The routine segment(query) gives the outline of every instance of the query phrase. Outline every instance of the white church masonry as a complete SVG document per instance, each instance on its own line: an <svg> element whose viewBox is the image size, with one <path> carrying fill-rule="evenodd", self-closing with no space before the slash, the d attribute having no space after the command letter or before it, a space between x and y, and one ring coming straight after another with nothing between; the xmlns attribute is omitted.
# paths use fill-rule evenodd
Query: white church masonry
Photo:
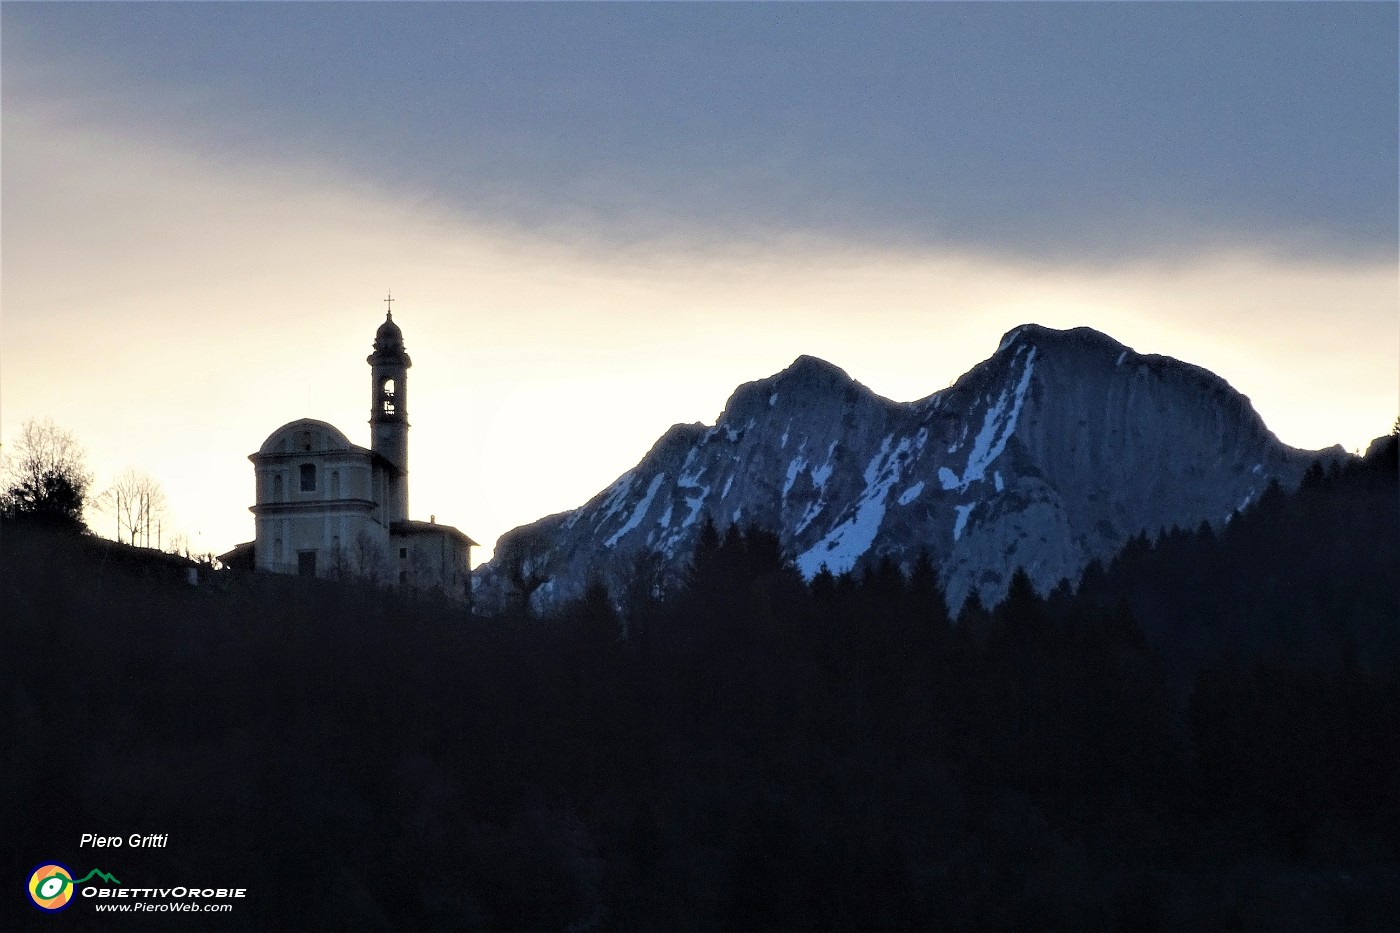
<svg viewBox="0 0 1400 933"><path fill-rule="evenodd" d="M333 425L307 418L278 427L251 457L255 473L253 567L265 571L326 577L356 577L422 591L437 591L470 603L470 549L476 543L454 526L408 520L408 370L413 364L404 347L403 333L389 312L377 331L368 363L371 369L371 448L358 447Z"/></svg>

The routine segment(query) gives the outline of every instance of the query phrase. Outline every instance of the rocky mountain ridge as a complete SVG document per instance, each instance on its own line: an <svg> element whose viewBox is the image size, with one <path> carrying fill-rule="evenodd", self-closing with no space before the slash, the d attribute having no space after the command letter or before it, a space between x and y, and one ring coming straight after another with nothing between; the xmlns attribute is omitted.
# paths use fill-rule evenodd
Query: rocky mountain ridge
<svg viewBox="0 0 1400 933"><path fill-rule="evenodd" d="M652 585L668 585L681 577L705 515L719 526L756 524L775 532L803 575L849 572L886 555L909 567L923 551L939 566L949 605L956 610L974 589L987 604L999 601L1016 567L1023 567L1042 592L1078 576L1091 560L1108 558L1138 532L1225 522L1275 480L1292 487L1315 458L1346 457L1339 447L1323 452L1298 451L1277 441L1246 399L1216 374L1172 358L1139 353L1088 327L1062 331L1027 323L1006 333L994 354L946 388L916 402L896 403L878 396L830 363L805 355L777 375L738 387L714 425L673 425L642 460L582 507L512 530L500 539L495 560L478 570L478 602L487 608L502 605L524 586L544 605L578 596L591 578L602 579L616 595L646 573Z"/></svg>

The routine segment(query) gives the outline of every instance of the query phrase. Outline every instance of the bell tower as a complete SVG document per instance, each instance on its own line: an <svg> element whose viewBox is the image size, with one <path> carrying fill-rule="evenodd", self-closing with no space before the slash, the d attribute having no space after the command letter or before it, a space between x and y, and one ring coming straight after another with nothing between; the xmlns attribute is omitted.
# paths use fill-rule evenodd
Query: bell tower
<svg viewBox="0 0 1400 933"><path fill-rule="evenodd" d="M392 319L392 296L385 298L388 307L385 321L376 332L372 354L366 359L371 368L371 449L375 454L383 457L392 468L385 480L385 521L390 522L406 520L408 509L408 447L407 372L412 363L404 348L402 332Z"/></svg>

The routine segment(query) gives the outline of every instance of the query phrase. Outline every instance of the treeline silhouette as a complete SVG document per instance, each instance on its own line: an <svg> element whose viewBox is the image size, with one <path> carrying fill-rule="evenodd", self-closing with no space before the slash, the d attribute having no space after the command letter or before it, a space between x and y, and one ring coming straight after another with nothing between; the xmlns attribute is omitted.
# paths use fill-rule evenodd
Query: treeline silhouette
<svg viewBox="0 0 1400 933"><path fill-rule="evenodd" d="M623 613L601 584L555 615L473 618L449 604L401 599L392 592L290 577L221 574L203 586L75 535L9 524L0 539L6 770L0 797L10 879L48 858L111 870L126 884L201 883L247 887L250 897L218 922L227 929L676 930L1390 930L1400 912L1400 669L1396 660L1397 477L1393 436L1361 464L1312 474L1297 493L1271 492L1217 535L1203 531L1138 541L1079 588L1040 599L1022 573L994 611L972 600L950 621L933 566L878 563L859 575L802 582L767 531L705 527L687 586L669 595L637 587ZM80 833L169 833L168 849L78 850ZM82 903L62 918L66 928L100 925Z"/></svg>
<svg viewBox="0 0 1400 933"><path fill-rule="evenodd" d="M1314 463L1294 493L1285 495L1276 482L1218 534L1204 524L1194 531L1172 530L1151 544L1143 535L1128 543L1106 570L1092 564L1079 585L1080 603L1103 605L1130 602L1144 631L1178 678L1189 677L1204 664L1226 657L1253 658L1268 656L1278 661L1315 667L1349 662L1383 670L1400 660L1400 520L1400 478L1396 465L1396 434L1376 440L1365 459L1325 469Z"/></svg>

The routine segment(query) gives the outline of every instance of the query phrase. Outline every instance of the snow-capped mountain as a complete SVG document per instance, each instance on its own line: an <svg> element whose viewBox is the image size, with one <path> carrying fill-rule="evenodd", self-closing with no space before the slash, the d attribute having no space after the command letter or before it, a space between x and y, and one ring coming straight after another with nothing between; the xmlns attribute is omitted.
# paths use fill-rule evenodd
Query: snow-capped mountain
<svg viewBox="0 0 1400 933"><path fill-rule="evenodd" d="M824 566L839 575L887 554L909 567L924 550L940 569L949 605L955 610L975 587L986 603L999 601L1018 566L1044 591L1079 574L1094 558L1107 558L1138 532L1225 522L1276 479L1293 486L1318 456L1345 457L1340 448L1318 454L1280 444L1241 394L1207 370L1163 356L1143 355L1088 327L1061 332L1029 323L1007 332L994 354L947 388L917 402L897 403L881 398L831 364L805 355L777 375L738 387L714 425L676 425L664 434L641 462L580 508L511 531L498 542L496 559L478 571L479 601L498 606L523 566L539 583L536 600L549 603L579 595L592 575L619 589L642 555L674 580L684 571L704 515L720 526L752 523L773 530L808 579Z"/></svg>

